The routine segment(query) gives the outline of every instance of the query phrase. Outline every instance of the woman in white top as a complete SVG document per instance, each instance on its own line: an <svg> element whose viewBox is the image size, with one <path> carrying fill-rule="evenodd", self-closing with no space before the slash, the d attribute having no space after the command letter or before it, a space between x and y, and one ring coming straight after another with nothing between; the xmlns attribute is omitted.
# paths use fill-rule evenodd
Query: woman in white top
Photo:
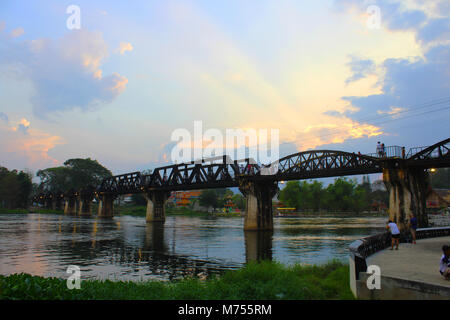
<svg viewBox="0 0 450 320"><path fill-rule="evenodd" d="M396 244L396 248L394 249L398 250L400 234L397 224L390 220L388 222L387 229L390 230L392 238L392 242L391 249L389 250L393 250L394 244L394 243Z"/></svg>

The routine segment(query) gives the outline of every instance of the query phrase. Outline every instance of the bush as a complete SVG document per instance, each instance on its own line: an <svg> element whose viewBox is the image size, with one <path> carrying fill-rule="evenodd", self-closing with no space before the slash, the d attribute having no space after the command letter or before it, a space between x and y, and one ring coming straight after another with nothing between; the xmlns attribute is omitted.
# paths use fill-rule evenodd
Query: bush
<svg viewBox="0 0 450 320"><path fill-rule="evenodd" d="M205 299L209 300L222 299L233 299L240 300L293 299L297 300L308 299L354 299L349 287L349 267L337 261L333 261L323 266L305 266L299 265L287 266L274 262L266 261L259 263L250 263L240 269L226 272L221 276L217 276L203 281L197 278L187 278L171 282L147 281L142 282L86 280L81 282L81 290L67 290L66 280L55 278L45 278L22 273L8 276L0 276L0 299L39 300L43 299L62 300L76 299L88 300L92 299L137 300L141 299L152 300L164 299L169 300Z"/></svg>

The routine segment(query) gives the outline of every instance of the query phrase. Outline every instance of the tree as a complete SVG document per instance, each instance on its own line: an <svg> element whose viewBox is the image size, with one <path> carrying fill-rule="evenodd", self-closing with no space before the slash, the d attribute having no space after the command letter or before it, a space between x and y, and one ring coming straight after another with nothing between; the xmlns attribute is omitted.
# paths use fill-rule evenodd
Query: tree
<svg viewBox="0 0 450 320"><path fill-rule="evenodd" d="M345 177L335 179L334 183L329 185L327 188L327 192L329 193L328 205L330 209L342 211L354 211L358 212L365 206L366 202L366 192L364 188L357 185L356 180L349 180Z"/></svg>
<svg viewBox="0 0 450 320"><path fill-rule="evenodd" d="M30 198L33 188L32 178L32 174L29 172L20 171L17 175L17 179L19 184L19 192L17 196L17 201L16 205L21 208L27 208L29 204Z"/></svg>
<svg viewBox="0 0 450 320"><path fill-rule="evenodd" d="M101 181L105 178L112 176L112 172L96 161L89 158L85 159L81 159L70 159L64 162L64 166L49 168L37 171L37 175L41 180L40 189L52 192L65 191L72 189L77 190L81 189L90 185L94 187L100 185Z"/></svg>
<svg viewBox="0 0 450 320"><path fill-rule="evenodd" d="M29 203L30 197L32 191L32 187L31 174L27 172L14 170L10 171L6 168L0 166L0 206L11 209L18 208L27 208Z"/></svg>
<svg viewBox="0 0 450 320"><path fill-rule="evenodd" d="M146 205L147 203L147 199L143 196L145 195L138 193L140 194L133 194L131 195L131 199L133 204L139 206Z"/></svg>
<svg viewBox="0 0 450 320"><path fill-rule="evenodd" d="M200 205L207 207L211 207L210 206L214 208L214 211L219 205L219 198L218 194L215 190L211 189L203 190L199 197L199 201Z"/></svg>
<svg viewBox="0 0 450 320"><path fill-rule="evenodd" d="M238 208L241 210L245 210L246 205L246 201L244 196L242 194L238 193L237 193L232 196L232 201L236 206Z"/></svg>
<svg viewBox="0 0 450 320"><path fill-rule="evenodd" d="M57 192L64 190L68 190L72 188L76 189L72 183L73 177L73 172L69 168L65 167L52 167L54 168L49 168L42 170L37 171L36 175L40 178L41 182L38 188L42 191Z"/></svg>
<svg viewBox="0 0 450 320"><path fill-rule="evenodd" d="M325 204L326 199L327 199L325 190L323 188L323 184L315 180L310 183L303 181L300 185L300 207L303 209L311 210L315 211L319 211Z"/></svg>
<svg viewBox="0 0 450 320"><path fill-rule="evenodd" d="M290 207L294 207L299 210L301 203L300 205L301 193L300 186L298 181L288 181L285 186L279 193L279 200L287 206Z"/></svg>
<svg viewBox="0 0 450 320"><path fill-rule="evenodd" d="M112 172L100 164L97 160L91 160L90 158L84 159L76 158L78 159L69 159L63 164L72 171L72 184L80 188L89 185L95 186L100 184L104 178L112 176Z"/></svg>

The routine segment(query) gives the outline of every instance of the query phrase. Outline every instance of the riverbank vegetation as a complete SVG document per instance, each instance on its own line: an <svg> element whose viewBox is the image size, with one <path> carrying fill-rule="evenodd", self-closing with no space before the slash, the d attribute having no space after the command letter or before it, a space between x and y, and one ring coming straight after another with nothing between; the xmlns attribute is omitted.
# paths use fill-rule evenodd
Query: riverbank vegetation
<svg viewBox="0 0 450 320"><path fill-rule="evenodd" d="M299 300L312 299L316 300L335 299L354 299L349 287L349 267L338 261L332 261L327 264L319 266L304 266L300 265L286 266L276 262L264 261L259 263L253 262L240 269L226 272L220 276L215 276L205 280L197 278L187 278L170 282L156 281L144 281L140 282L87 280L81 282L81 289L68 290L66 279L46 278L24 274L18 274L7 276L0 276L0 299L41 300L89 300L94 299L111 300L155 300L159 299L168 300L204 300L227 299L245 300L260 299L280 299Z"/></svg>
<svg viewBox="0 0 450 320"><path fill-rule="evenodd" d="M32 192L33 187L32 180L32 174L28 172L23 171L11 170L11 171L4 167L0 167L0 208L7 209L28 208L29 202Z"/></svg>
<svg viewBox="0 0 450 320"><path fill-rule="evenodd" d="M147 209L145 205L124 205L120 206L115 206L115 214L120 215L125 215L138 216L145 217ZM166 215L175 215L198 216L202 216L206 214L205 212L201 212L195 211L187 207L176 207L170 206L166 208Z"/></svg>
<svg viewBox="0 0 450 320"><path fill-rule="evenodd" d="M323 183L316 180L312 181L289 181L284 188L280 191L279 200L286 206L295 208L296 211L327 212L353 212L358 213L364 211L380 211L388 206L389 201L388 194L383 185L382 181L371 184L368 177L363 177L362 184L357 184L356 179L341 178L340 177L326 187L323 186Z"/></svg>

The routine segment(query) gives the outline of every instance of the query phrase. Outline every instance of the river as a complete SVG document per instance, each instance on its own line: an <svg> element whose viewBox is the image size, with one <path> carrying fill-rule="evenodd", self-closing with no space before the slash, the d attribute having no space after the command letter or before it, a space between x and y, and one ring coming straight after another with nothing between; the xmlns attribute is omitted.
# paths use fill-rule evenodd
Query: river
<svg viewBox="0 0 450 320"><path fill-rule="evenodd" d="M243 232L243 218L167 216L165 224L147 224L144 217L120 216L109 219L98 219L94 217L77 217L52 214L29 214L0 214L0 274L6 275L21 272L48 277L68 278L66 271L69 265L76 265L80 267L82 279L138 280L169 280L190 275L205 277L242 266L249 260L270 259L287 264L299 263L306 264L322 264L332 259L337 259L346 263L348 259L348 245L353 241L362 237L381 232L385 226L386 218L380 217L342 217L292 218L280 217L274 218L274 232Z"/></svg>

